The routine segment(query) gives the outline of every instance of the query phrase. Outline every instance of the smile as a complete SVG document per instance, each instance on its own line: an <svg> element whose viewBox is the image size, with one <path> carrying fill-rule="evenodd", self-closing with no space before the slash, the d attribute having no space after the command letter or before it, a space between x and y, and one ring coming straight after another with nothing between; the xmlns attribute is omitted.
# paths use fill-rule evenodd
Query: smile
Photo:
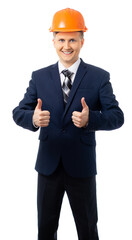
<svg viewBox="0 0 132 240"><path fill-rule="evenodd" d="M73 53L73 51L62 51L65 55L69 55Z"/></svg>

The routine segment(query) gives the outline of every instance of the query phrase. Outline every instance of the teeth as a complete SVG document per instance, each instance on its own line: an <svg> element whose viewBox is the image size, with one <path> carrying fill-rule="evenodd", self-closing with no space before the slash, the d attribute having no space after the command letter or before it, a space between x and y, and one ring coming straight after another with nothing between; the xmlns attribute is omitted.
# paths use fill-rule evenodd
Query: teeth
<svg viewBox="0 0 132 240"><path fill-rule="evenodd" d="M73 52L62 52L65 54L71 54Z"/></svg>

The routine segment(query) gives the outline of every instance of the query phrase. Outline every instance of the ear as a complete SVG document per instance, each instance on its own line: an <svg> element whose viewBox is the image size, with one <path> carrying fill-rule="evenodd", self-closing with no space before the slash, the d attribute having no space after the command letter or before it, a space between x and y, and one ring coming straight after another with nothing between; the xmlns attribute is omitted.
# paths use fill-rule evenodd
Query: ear
<svg viewBox="0 0 132 240"><path fill-rule="evenodd" d="M52 41L55 48L55 39L53 37Z"/></svg>
<svg viewBox="0 0 132 240"><path fill-rule="evenodd" d="M81 49L83 47L84 43L84 37L81 41Z"/></svg>

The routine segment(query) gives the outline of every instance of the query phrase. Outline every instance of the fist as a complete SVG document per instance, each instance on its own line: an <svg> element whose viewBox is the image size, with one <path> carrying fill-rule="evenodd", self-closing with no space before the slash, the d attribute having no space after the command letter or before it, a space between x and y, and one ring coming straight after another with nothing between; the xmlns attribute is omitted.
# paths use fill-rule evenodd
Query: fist
<svg viewBox="0 0 132 240"><path fill-rule="evenodd" d="M85 100L84 96L81 100L82 107L82 111L80 112L74 111L72 114L72 120L74 125L79 128L84 127L86 127L88 123L89 117L89 108L86 103Z"/></svg>
<svg viewBox="0 0 132 240"><path fill-rule="evenodd" d="M38 103L34 111L33 118L33 122L35 126L40 127L47 127L49 125L50 119L50 112L48 111L44 111L46 110L42 111L41 109L42 105L42 100L40 99L38 99Z"/></svg>

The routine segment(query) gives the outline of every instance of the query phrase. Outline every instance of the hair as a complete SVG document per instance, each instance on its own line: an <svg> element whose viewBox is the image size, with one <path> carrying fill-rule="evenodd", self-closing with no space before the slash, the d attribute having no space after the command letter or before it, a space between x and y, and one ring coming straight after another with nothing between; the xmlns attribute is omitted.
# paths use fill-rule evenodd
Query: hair
<svg viewBox="0 0 132 240"><path fill-rule="evenodd" d="M84 32L82 31L77 31L80 32L81 39L85 38L84 37ZM58 32L53 32L53 35L55 38L56 34L60 33Z"/></svg>

